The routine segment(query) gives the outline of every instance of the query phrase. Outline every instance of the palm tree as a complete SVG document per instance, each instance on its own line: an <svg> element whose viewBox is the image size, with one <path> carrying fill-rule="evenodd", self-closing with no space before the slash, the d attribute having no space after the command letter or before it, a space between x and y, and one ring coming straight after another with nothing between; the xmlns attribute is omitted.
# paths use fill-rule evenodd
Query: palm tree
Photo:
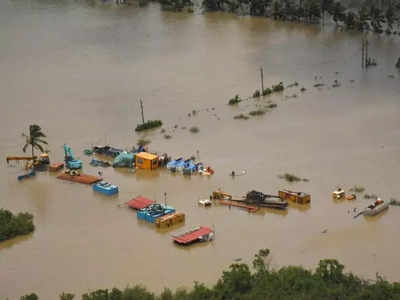
<svg viewBox="0 0 400 300"><path fill-rule="evenodd" d="M29 135L24 134L22 135L26 138L26 142L22 150L23 150L24 153L30 144L32 152L32 157L34 157L34 150L35 148L41 151L41 152L45 152L42 145L40 144L48 144L45 140L41 139L47 136L41 131L41 127L38 125L34 124L29 126Z"/></svg>

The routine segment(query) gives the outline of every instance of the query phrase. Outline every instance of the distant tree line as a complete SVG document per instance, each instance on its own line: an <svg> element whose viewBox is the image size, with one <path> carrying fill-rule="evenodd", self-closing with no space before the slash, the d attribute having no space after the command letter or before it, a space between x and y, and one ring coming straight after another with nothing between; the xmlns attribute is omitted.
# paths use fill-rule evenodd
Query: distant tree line
<svg viewBox="0 0 400 300"><path fill-rule="evenodd" d="M28 213L20 213L16 215L9 211L4 209L0 209L0 242L9 239L13 238L20 235L24 235L30 233L34 231L33 216Z"/></svg>
<svg viewBox="0 0 400 300"><path fill-rule="evenodd" d="M359 1L358 8L349 8L343 5L342 1L328 0L203 0L203 6L208 11L225 11L256 16L260 16L271 17L276 20L311 23L316 23L323 22L328 16L338 25L343 26L347 29L357 29L362 31L369 30L379 33L385 32L389 34L398 32L394 30L395 25L400 29L400 0L392 0L380 1L378 6L376 1L369 0Z"/></svg>
<svg viewBox="0 0 400 300"><path fill-rule="evenodd" d="M116 288L110 289L101 289L81 295L82 300L210 300L273 300L277 299L294 300L318 299L331 300L343 299L356 300L365 300L370 299L379 300L400 299L400 283L390 283L377 274L375 281L364 280L351 273L344 273L344 266L334 259L321 260L315 271L311 271L299 266L288 266L276 270L271 268L266 261L270 252L267 248L256 254L252 264L252 270L247 264L239 263L232 264L222 275L214 286L208 287L203 284L195 282L191 290L179 289L174 292L167 288L159 295L149 292L145 287L137 285L120 290ZM64 293L59 296L59 300L74 300L74 294ZM19 298L23 300L39 300L38 295L30 294Z"/></svg>

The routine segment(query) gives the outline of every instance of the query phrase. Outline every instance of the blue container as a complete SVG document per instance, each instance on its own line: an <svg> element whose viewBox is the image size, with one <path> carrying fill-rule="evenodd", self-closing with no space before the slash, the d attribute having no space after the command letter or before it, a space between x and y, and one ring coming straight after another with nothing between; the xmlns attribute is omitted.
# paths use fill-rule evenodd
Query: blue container
<svg viewBox="0 0 400 300"><path fill-rule="evenodd" d="M137 216L138 218L146 221L152 223L154 223L156 219L163 216L167 214L174 213L175 209L174 208L170 206L166 206L159 204L155 203L157 204L153 204L148 207L144 209L142 209L137 212Z"/></svg>
<svg viewBox="0 0 400 300"><path fill-rule="evenodd" d="M104 181L102 181L93 185L93 190L104 194L107 195L112 195L117 194L119 190L117 186Z"/></svg>

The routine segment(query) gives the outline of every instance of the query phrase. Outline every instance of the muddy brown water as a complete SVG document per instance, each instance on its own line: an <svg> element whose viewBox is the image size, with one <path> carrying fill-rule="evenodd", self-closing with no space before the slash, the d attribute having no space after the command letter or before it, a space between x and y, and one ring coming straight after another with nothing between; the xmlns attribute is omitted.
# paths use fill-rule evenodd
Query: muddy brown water
<svg viewBox="0 0 400 300"><path fill-rule="evenodd" d="M291 264L314 268L321 258L338 258L348 270L373 279L377 271L390 280L398 280L400 275L398 230L400 223L400 208L394 206L378 217L352 219L347 210L367 205L367 200L332 202L331 192L338 185L346 189L358 183L385 199L400 197L398 174L400 163L400 74L393 68L400 49L399 37L370 36L370 52L380 65L363 73L360 67L360 35L296 24L276 23L260 18L239 17L218 13L205 15L162 12L155 3L143 8L94 5L73 1L6 1L0 1L0 83L1 99L0 122L1 191L0 206L15 211L28 211L34 214L36 230L33 234L2 243L0 247L0 297L14 299L28 292L36 292L44 299L55 299L63 290L79 294L94 289L139 283L158 293L165 286L172 288L191 285L195 280L211 285L236 258L248 263L260 248L272 249L271 264L276 267ZM132 172L109 168L103 170L105 179L121 186L119 195L111 198L95 194L89 186L59 181L53 174L41 173L20 183L15 177L23 172L22 165L6 165L5 156L22 154L22 133L33 122L40 124L47 134L52 162L63 161L63 143L68 143L76 155L84 161L84 171L95 175L99 169L91 167L82 150L94 144L109 144L129 149L140 136L151 140L150 149L178 157L199 154L200 160L217 170L213 177L172 175L165 170ZM220 206L204 209L195 204L198 199L208 197L212 190L220 187L237 196L254 189L274 194L282 187L312 194L312 205L307 209L291 206L287 213L264 210L253 215L239 209ZM164 202L163 192L167 192L167 202L186 214L186 224L168 232L159 232L148 224L138 221L134 211L117 206L139 194ZM214 226L217 239L212 243L183 249L173 244L169 235L197 225ZM249 96L259 85L259 66L264 66L265 87L282 81L287 84L297 81L300 85L259 101L245 101L235 108L225 104L233 95ZM140 118L137 101L143 97L146 119L163 119L167 133L173 136L167 141L158 129L141 136L133 131ZM279 105L272 112L247 120L234 120L232 116L262 107L270 100ZM294 173L311 181L289 184L277 177L284 172ZM233 170L248 170L246 175L233 178L227 175ZM198 125L200 132L194 135L187 129ZM335 78L342 84L339 88L332 88ZM326 85L319 89L312 87L319 81ZM194 117L187 117L192 110L199 111ZM295 93L299 97L286 99Z"/></svg>

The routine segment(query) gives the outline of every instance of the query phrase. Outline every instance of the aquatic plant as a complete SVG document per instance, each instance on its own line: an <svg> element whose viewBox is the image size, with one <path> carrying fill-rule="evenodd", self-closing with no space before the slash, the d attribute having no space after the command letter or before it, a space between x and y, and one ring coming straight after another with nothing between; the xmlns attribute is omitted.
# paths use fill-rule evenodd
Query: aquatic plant
<svg viewBox="0 0 400 300"><path fill-rule="evenodd" d="M230 105L235 105L241 102L242 100L239 95L235 95L235 97L230 99L228 103Z"/></svg>
<svg viewBox="0 0 400 300"><path fill-rule="evenodd" d="M310 180L306 178L301 178L293 174L287 173L280 175L277 176L281 179L283 179L291 183L293 182L297 182L302 181L307 182Z"/></svg>
<svg viewBox="0 0 400 300"><path fill-rule="evenodd" d="M265 110L258 109L258 110L251 111L250 110L249 115L253 116L257 116L265 114Z"/></svg>
<svg viewBox="0 0 400 300"><path fill-rule="evenodd" d="M247 120L250 118L246 115L244 114L240 114L233 117L235 119L240 119Z"/></svg>
<svg viewBox="0 0 400 300"><path fill-rule="evenodd" d="M270 95L272 93L272 89L268 88L264 89L262 94L263 96Z"/></svg>
<svg viewBox="0 0 400 300"><path fill-rule="evenodd" d="M358 193L363 193L365 190L365 188L359 185L356 185L348 190L351 192Z"/></svg>
<svg viewBox="0 0 400 300"><path fill-rule="evenodd" d="M160 120L150 120L142 124L137 125L136 129L134 130L138 132L146 130L151 129L162 126L162 121Z"/></svg>
<svg viewBox="0 0 400 300"><path fill-rule="evenodd" d="M274 85L272 87L272 91L275 92L280 92L284 90L284 87L282 82L278 83L280 84Z"/></svg>
<svg viewBox="0 0 400 300"><path fill-rule="evenodd" d="M9 239L13 238L20 235L24 235L30 233L34 231L35 227L33 223L33 215L28 213L20 213L16 215L9 211L4 209L0 209L0 242Z"/></svg>
<svg viewBox="0 0 400 300"><path fill-rule="evenodd" d="M198 133L200 131L198 127L197 126L193 126L188 130L192 133Z"/></svg>

